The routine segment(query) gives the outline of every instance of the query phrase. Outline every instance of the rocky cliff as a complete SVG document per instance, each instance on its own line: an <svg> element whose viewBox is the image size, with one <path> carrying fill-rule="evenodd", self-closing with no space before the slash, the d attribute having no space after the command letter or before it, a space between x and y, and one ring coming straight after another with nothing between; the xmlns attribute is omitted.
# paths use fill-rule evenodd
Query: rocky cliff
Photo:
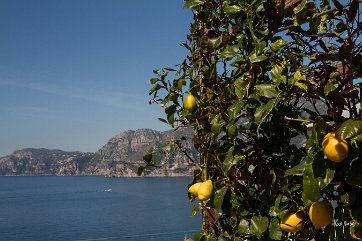
<svg viewBox="0 0 362 241"><path fill-rule="evenodd" d="M146 170L143 175L154 176L174 176L191 175L194 169L190 162L182 153L179 149L169 158L162 154L162 145L172 140L180 138L181 136L185 137L183 144L185 150L193 159L197 161L198 157L193 145L192 134L192 129L181 129L177 131L171 131L161 132L149 129L142 129L135 131L128 131L120 133L112 138L100 149L96 153L67 152L59 150L37 149L32 148L16 151L11 155L0 158L0 175L93 175L114 176L118 177L125 176L137 176L138 167L144 164L142 157L146 154L153 148L159 150L158 163L162 163L162 167L151 170Z"/></svg>
<svg viewBox="0 0 362 241"><path fill-rule="evenodd" d="M11 155L0 158L0 175L79 175L81 172L80 168L82 163L87 162L95 155L93 153L71 152L67 152L59 150L50 150L42 148L38 149L32 148L28 148L26 149L16 151Z"/></svg>

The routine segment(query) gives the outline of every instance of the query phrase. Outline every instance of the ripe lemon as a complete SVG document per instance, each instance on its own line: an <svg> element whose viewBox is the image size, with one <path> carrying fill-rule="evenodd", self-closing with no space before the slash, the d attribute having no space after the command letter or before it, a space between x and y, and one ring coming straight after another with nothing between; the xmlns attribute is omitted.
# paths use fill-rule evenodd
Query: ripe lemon
<svg viewBox="0 0 362 241"><path fill-rule="evenodd" d="M315 202L310 206L309 213L309 217L312 223L317 230L323 227L328 225L332 222L333 218L333 209L332 205L328 202L327 201L323 201L321 202Z"/></svg>
<svg viewBox="0 0 362 241"><path fill-rule="evenodd" d="M198 196L198 190L201 184L199 181L198 183L196 183L191 186L190 187L188 190L188 192L192 194L194 196Z"/></svg>
<svg viewBox="0 0 362 241"><path fill-rule="evenodd" d="M212 194L213 189L213 185L211 180L208 180L201 183L198 189L198 197L200 201L204 201L210 198Z"/></svg>
<svg viewBox="0 0 362 241"><path fill-rule="evenodd" d="M331 132L326 135L323 140L322 144L322 148L324 153L327 157L329 159L332 161L336 162L340 162L344 160L348 155L349 147L347 141L336 137L334 132Z"/></svg>
<svg viewBox="0 0 362 241"><path fill-rule="evenodd" d="M302 229L304 225L303 220L304 220L303 216L299 213L292 213L285 215L282 219L280 223L280 228L285 231L289 232L294 233Z"/></svg>
<svg viewBox="0 0 362 241"><path fill-rule="evenodd" d="M194 96L189 92L186 96L184 100L184 108L189 111L191 111L195 108L196 104L196 100Z"/></svg>

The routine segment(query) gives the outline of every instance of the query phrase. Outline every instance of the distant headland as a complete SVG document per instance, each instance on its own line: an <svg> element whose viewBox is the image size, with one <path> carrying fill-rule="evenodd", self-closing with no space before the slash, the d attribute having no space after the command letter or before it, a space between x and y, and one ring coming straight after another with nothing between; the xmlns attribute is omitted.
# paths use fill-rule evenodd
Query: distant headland
<svg viewBox="0 0 362 241"><path fill-rule="evenodd" d="M9 175L13 176L22 175L93 175L119 177L132 177L137 176L138 167L144 164L143 157L151 148L162 149L162 145L173 139L185 136L183 143L189 156L195 160L199 159L193 143L192 129L183 128L176 131L168 131L162 132L149 129L141 129L134 131L133 130L122 132L113 137L101 148L96 153L74 151L70 152L59 150L51 150L43 148L29 148L18 150L7 156L0 157L0 175ZM192 175L194 168L188 159L178 151L173 156L173 158L165 162L165 157L161 155L158 158L160 163L165 163L162 167L151 170L146 170L143 175L148 176L185 176Z"/></svg>

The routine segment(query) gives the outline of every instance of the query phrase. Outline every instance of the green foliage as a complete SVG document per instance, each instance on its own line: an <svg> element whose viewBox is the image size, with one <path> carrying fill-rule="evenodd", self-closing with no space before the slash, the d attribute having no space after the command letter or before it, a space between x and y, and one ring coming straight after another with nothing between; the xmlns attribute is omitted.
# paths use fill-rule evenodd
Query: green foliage
<svg viewBox="0 0 362 241"><path fill-rule="evenodd" d="M192 9L194 17L186 42L181 44L189 51L187 58L174 69L165 69L154 71L157 76L149 81L153 86L149 93L152 97L150 103L158 103L165 109L166 119L159 119L173 127L191 126L194 130L194 143L200 154L200 162L194 166L201 171L194 178L203 180L212 179L215 191L212 198L196 207L192 213L214 210L215 223L205 215L202 229L193 240L287 240L291 238L309 240L326 240L334 235L331 225L320 231L315 230L306 214L305 227L299 232L290 235L279 228L280 218L292 209L307 214L308 206L321 198L338 203L338 209L346 211L336 213L335 220L353 220L354 226L358 226L362 216L362 196L355 193L361 193L362 145L361 91L358 79L362 75L361 34L362 28L359 22L358 1L354 0L344 6L338 2L301 0L295 8L281 16L277 14L278 1L270 0L251 1L245 0L186 0L183 7ZM323 136L332 131L340 138L349 141L349 156L341 163L335 163L325 158L322 149ZM190 112L182 108L183 98L190 91L196 99L196 109ZM343 231L338 230L337 237L349 237L347 225ZM144 156L147 164L153 166L152 156Z"/></svg>

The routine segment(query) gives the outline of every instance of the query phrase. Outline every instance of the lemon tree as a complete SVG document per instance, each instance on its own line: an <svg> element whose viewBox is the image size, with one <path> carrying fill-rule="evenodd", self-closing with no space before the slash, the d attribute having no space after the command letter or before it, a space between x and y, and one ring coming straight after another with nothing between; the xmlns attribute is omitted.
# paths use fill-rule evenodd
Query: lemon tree
<svg viewBox="0 0 362 241"><path fill-rule="evenodd" d="M194 128L194 144L199 153L199 160L192 160L195 165L194 179L186 189L191 188L189 198L195 205L192 213L200 212L204 219L200 231L192 240L329 240L333 238L344 240L359 238L362 228L362 121L361 117L362 31L359 1L268 0L184 0L184 7L193 13L190 31L181 45L188 51L186 59L172 68L164 68L154 71L155 75L151 80L150 102L160 104L165 111L165 117L159 119L174 128ZM154 167L157 151L145 156L145 167ZM182 141L176 141L174 146L182 149ZM198 184L206 181L210 184L205 188ZM201 188L203 195L197 199Z"/></svg>

